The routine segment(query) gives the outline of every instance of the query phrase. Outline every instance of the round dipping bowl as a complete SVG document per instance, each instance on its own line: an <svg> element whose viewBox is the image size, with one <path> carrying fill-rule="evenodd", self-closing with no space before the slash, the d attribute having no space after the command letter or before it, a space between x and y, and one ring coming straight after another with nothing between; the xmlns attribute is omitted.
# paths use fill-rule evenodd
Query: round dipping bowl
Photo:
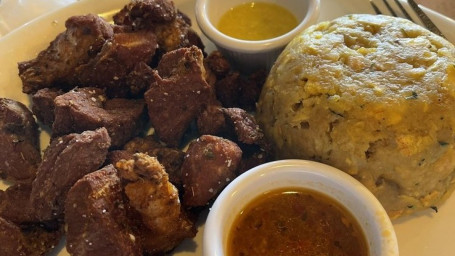
<svg viewBox="0 0 455 256"><path fill-rule="evenodd" d="M203 256L222 256L226 255L228 235L232 225L241 210L251 201L267 192L282 188L299 188L318 192L328 197L342 206L350 212L357 221L364 233L370 256L399 256L396 235L387 213L379 202L370 191L354 178L339 170L327 165L315 162L303 160L282 160L264 164L256 167L239 176L226 187L218 197L211 208L204 228L203 241Z"/></svg>
<svg viewBox="0 0 455 256"><path fill-rule="evenodd" d="M201 30L209 40L211 40L222 54L232 62L239 70L247 72L257 70L261 68L270 69L277 57L288 43L300 32L316 22L319 15L320 4L320 0L289 0L285 1L261 0L261 2L277 4L289 10L297 19L298 25L293 29L287 33L271 39L254 41L237 39L226 35L220 32L216 27L221 17L231 8L232 8L248 1L242 0L232 0L228 1L222 0L196 0L195 13L197 22Z"/></svg>

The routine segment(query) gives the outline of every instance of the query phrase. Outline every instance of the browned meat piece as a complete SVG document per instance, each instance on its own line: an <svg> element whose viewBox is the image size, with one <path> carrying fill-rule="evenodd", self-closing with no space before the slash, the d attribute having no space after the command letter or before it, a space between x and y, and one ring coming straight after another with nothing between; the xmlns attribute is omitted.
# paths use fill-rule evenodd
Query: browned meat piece
<svg viewBox="0 0 455 256"><path fill-rule="evenodd" d="M159 76L163 79L172 79L177 80L183 77L192 73L201 74L205 74L205 69L203 65L203 57L202 53L199 48L192 46L194 47L179 49L168 53L163 56L158 65L156 70L158 71ZM197 79L201 77L196 76Z"/></svg>
<svg viewBox="0 0 455 256"><path fill-rule="evenodd" d="M214 72L214 73L218 78L222 78L226 76L227 76L231 69L231 66L227 59L218 51L213 51L205 60L209 69Z"/></svg>
<svg viewBox="0 0 455 256"><path fill-rule="evenodd" d="M27 93L33 93L42 88L49 87L56 87L67 89L82 85L88 85L101 88L107 88L106 92L109 96L116 97L136 96L137 90L125 85L128 74L141 62L150 63L158 46L155 34L151 31L144 30L138 31L128 31L128 29L118 30L114 33L112 26L101 18L92 15L71 17L67 22L67 30L58 36L45 51L41 52L35 60L24 62L19 64L20 75L23 81L23 90Z"/></svg>
<svg viewBox="0 0 455 256"><path fill-rule="evenodd" d="M228 121L234 128L238 141L247 144L261 144L264 139L264 135L258 124L253 116L242 109L238 108L224 108L223 113L225 114Z"/></svg>
<svg viewBox="0 0 455 256"><path fill-rule="evenodd" d="M4 178L10 181L17 182L30 182L34 179L37 167L41 161L41 156L39 148L38 133L38 127L32 114L26 106L19 102L10 99L0 98L0 178Z"/></svg>
<svg viewBox="0 0 455 256"><path fill-rule="evenodd" d="M180 150L174 148L170 148L166 147L158 142L151 136L147 136L144 138L135 138L129 142L124 146L124 149L132 154L137 153L144 153L150 156L157 157L158 161L163 165L167 173L168 173L170 182L176 186L181 186L182 183L181 178L181 167L185 154Z"/></svg>
<svg viewBox="0 0 455 256"><path fill-rule="evenodd" d="M43 163L39 166L36 179L32 182L31 203L35 210L36 216L41 221L59 218L63 212L65 198L67 193L74 183L85 175L98 169L104 163L110 144L110 138L105 128L101 128L94 131L86 131L80 134L71 134L61 137L53 139L44 153Z"/></svg>
<svg viewBox="0 0 455 256"><path fill-rule="evenodd" d="M184 154L182 151L174 148L168 148L158 142L151 135L143 138L141 137L137 137L128 142L124 147L124 150L115 150L108 153L107 160L107 164L114 164L123 159L128 160L133 159L134 153L143 153L157 158L160 163L164 166L167 173L168 173L170 182L177 187L181 187L182 183L181 178L181 166L183 162Z"/></svg>
<svg viewBox="0 0 455 256"><path fill-rule="evenodd" d="M171 52L164 55L157 68L159 73L156 82L152 83L149 90L145 93L145 97L148 108L150 120L160 140L172 147L178 146L183 135L192 121L197 117L207 103L214 97L212 89L207 83L204 78L205 71L202 61L203 57L202 53L198 48L194 46L190 48L182 48Z"/></svg>
<svg viewBox="0 0 455 256"><path fill-rule="evenodd" d="M127 76L135 67L138 63L142 62L147 63L151 62L153 56L158 45L156 37L152 32L144 30L127 33L118 33L114 34L113 38L106 42L99 53L85 64L78 66L74 72L77 74L77 78L78 84L87 85L102 88L106 88L106 93L111 97L126 97L136 92L136 88L129 88L125 86Z"/></svg>
<svg viewBox="0 0 455 256"><path fill-rule="evenodd" d="M132 32L134 31L132 26L126 25L115 25L114 23L113 28L114 34L121 33L127 33Z"/></svg>
<svg viewBox="0 0 455 256"><path fill-rule="evenodd" d="M14 100L5 98L0 98L0 126L1 130L13 133L24 136L24 138L18 138L20 139L29 140L32 145L37 146L38 144L37 130L37 126L32 114L28 108L24 104Z"/></svg>
<svg viewBox="0 0 455 256"><path fill-rule="evenodd" d="M121 147L129 140L140 133L146 122L147 115L144 101L140 99L136 100L123 99L117 98L108 100L101 89L87 87L73 90L56 98L55 101L55 119L52 129L53 137L59 136L75 132L82 132L86 130L93 130L104 126L108 131L111 138L111 143L113 147Z"/></svg>
<svg viewBox="0 0 455 256"><path fill-rule="evenodd" d="M267 76L266 70L259 70L249 75L247 79L242 80L240 92L239 97L239 106L246 110L251 111L255 110L256 106L256 102L258 101L262 88Z"/></svg>
<svg viewBox="0 0 455 256"><path fill-rule="evenodd" d="M57 88L45 88L37 91L32 97L32 110L37 119L45 125L51 126L54 121L54 110L55 106L54 103L54 99L58 96L63 94L64 92Z"/></svg>
<svg viewBox="0 0 455 256"><path fill-rule="evenodd" d="M54 114L55 118L53 126L53 137L57 136L67 134L77 130L92 130L100 127L104 127L102 120L96 112L103 111L103 107L107 99L104 93L104 90L96 88L87 87L85 88L78 88L55 98L54 103L55 107ZM97 111L93 114L91 113Z"/></svg>
<svg viewBox="0 0 455 256"><path fill-rule="evenodd" d="M10 256L36 256L47 255L57 244L63 233L61 229L49 230L38 225L29 225L22 228L0 217L0 255Z"/></svg>
<svg viewBox="0 0 455 256"><path fill-rule="evenodd" d="M150 135L143 138L139 137L137 137L128 142L124 147L125 150L132 153L145 153L151 156L157 156L157 152L161 149L166 148L165 146L154 139L153 135ZM176 151L180 151L178 150L176 149ZM160 163L162 163L159 159Z"/></svg>
<svg viewBox="0 0 455 256"><path fill-rule="evenodd" d="M36 218L34 213L34 209L31 204L30 200L31 188L32 190L31 184L16 184L9 187L4 191L0 191L0 217L1 217L16 224L38 222L37 218Z"/></svg>
<svg viewBox="0 0 455 256"><path fill-rule="evenodd" d="M188 47L189 46L193 46L193 45L197 47L203 51L204 56L208 55L204 52L205 46L202 40L197 32L190 28L187 32L186 39L188 42L186 43Z"/></svg>
<svg viewBox="0 0 455 256"><path fill-rule="evenodd" d="M203 51L205 46L202 44L202 40L198 37L197 33L193 31L188 23L184 19L181 15L177 14L176 18L172 22L161 24L157 24L153 29L154 33L157 35L159 47L165 52L168 52L184 47L196 46Z"/></svg>
<svg viewBox="0 0 455 256"><path fill-rule="evenodd" d="M177 10L177 15L181 17L184 21L184 22L190 26L192 25L192 22L190 18L187 14L184 13L179 10Z"/></svg>
<svg viewBox="0 0 455 256"><path fill-rule="evenodd" d="M253 73L248 76L242 75L238 72L231 70L231 65L223 55L218 51L213 51L205 60L205 64L209 73L213 73L216 77L214 85L216 92L217 99L221 102L224 107L239 107L251 111L255 109L255 104L257 101L263 85L267 76L266 70L259 70ZM208 81L213 81L210 77Z"/></svg>
<svg viewBox="0 0 455 256"><path fill-rule="evenodd" d="M243 152L242 160L239 168L238 169L238 174L242 173L256 166L272 160L272 148L266 139L262 131L253 116L242 109L236 108L225 108L223 110L229 127L232 127L236 135L237 140L240 142L240 146Z"/></svg>
<svg viewBox="0 0 455 256"><path fill-rule="evenodd" d="M217 81L217 78L214 72L208 67L207 62L204 62L204 66L206 71L205 78L206 82L215 90L215 85Z"/></svg>
<svg viewBox="0 0 455 256"><path fill-rule="evenodd" d="M75 74L74 70L79 66L86 63L99 52L107 40L113 36L112 26L101 18L95 15L90 14L85 16L75 16L68 19L65 24L66 31L58 35L55 40L51 42L50 46L39 54L36 59L19 63L19 74L23 84L23 93L34 93L40 89L48 87L62 87L74 83Z"/></svg>
<svg viewBox="0 0 455 256"><path fill-rule="evenodd" d="M209 105L205 111L198 117L197 123L200 134L221 135L226 138L230 138L241 143L248 144L263 145L265 142L264 135L258 124L253 116L244 110L239 108L223 108L217 105Z"/></svg>
<svg viewBox="0 0 455 256"><path fill-rule="evenodd" d="M272 160L272 150L270 145L265 138L263 133L257 124L253 116L242 109L238 108L222 108L216 105L210 105L199 117L197 121L198 129L201 134L219 135L237 142L242 151L242 159L239 167L237 170L238 175L258 165ZM220 112L222 117L218 117Z"/></svg>
<svg viewBox="0 0 455 256"><path fill-rule="evenodd" d="M255 105L259 97L262 87L267 75L264 71L261 70L251 74L249 77L243 77L237 72L229 72L226 76L222 77L215 83L215 87L217 98L220 101L224 107L239 107L248 110L255 110Z"/></svg>
<svg viewBox="0 0 455 256"><path fill-rule="evenodd" d="M14 255L25 256L29 253L24 245L26 243L24 238L19 227L16 225L0 217L0 255Z"/></svg>
<svg viewBox="0 0 455 256"><path fill-rule="evenodd" d="M198 47L202 50L205 49L199 37L191 28L191 23L187 17L176 10L172 1L162 0L134 0L128 4L118 13L114 17L115 24L132 26L134 30L149 30L156 34L159 46L160 49L164 52L172 51L182 47L187 47L194 45Z"/></svg>
<svg viewBox="0 0 455 256"><path fill-rule="evenodd" d="M116 163L123 159L128 160L133 159L133 153L131 153L125 150L115 150L108 152L106 159L105 165L107 165L111 164L115 166Z"/></svg>
<svg viewBox="0 0 455 256"><path fill-rule="evenodd" d="M226 122L222 108L219 104L215 105L216 104L212 104L208 105L198 117L197 120L197 125L199 134L206 135L218 135L226 131Z"/></svg>
<svg viewBox="0 0 455 256"><path fill-rule="evenodd" d="M239 165L242 155L241 149L232 141L219 137L208 135L204 135L192 142L191 142L187 151L184 162L182 166L182 172L184 188L184 193L182 202L184 205L193 207L198 206L204 206L218 194L230 181L234 179L236 170Z"/></svg>
<svg viewBox="0 0 455 256"><path fill-rule="evenodd" d="M47 223L39 223L33 224L23 225L21 229L25 239L25 245L28 249L30 256L41 256L48 255L55 248L62 237L64 233L63 227L64 226L56 222L51 222Z"/></svg>
<svg viewBox="0 0 455 256"><path fill-rule="evenodd" d="M176 149L164 147L163 148L155 150L156 151L149 155L156 156L159 161L165 167L167 174L168 172L170 182L179 187L182 185L181 167L183 163L185 153Z"/></svg>
<svg viewBox="0 0 455 256"><path fill-rule="evenodd" d="M126 82L129 88L132 95L140 95L144 93L151 83L155 81L156 71L154 70L144 62L139 62L135 67L128 75L126 79Z"/></svg>
<svg viewBox="0 0 455 256"><path fill-rule="evenodd" d="M217 99L221 102L224 107L234 107L238 106L239 95L241 82L241 78L239 72L231 72L226 76L215 83L215 88Z"/></svg>
<svg viewBox="0 0 455 256"><path fill-rule="evenodd" d="M271 157L271 153L270 151L266 152L262 148L258 147L250 147L249 149L245 149L245 147L242 147L244 154L238 169L237 170L237 175L239 175L259 165L263 164L272 160Z"/></svg>
<svg viewBox="0 0 455 256"><path fill-rule="evenodd" d="M124 25L137 26L140 28L149 24L158 23L169 22L175 19L176 15L176 12L173 1L163 0L133 0L126 5L113 17L115 24L120 24Z"/></svg>
<svg viewBox="0 0 455 256"><path fill-rule="evenodd" d="M147 111L145 103L143 99L139 99L135 100L115 98L116 99L107 100L104 105L104 108L107 113L111 115L112 119L105 122L104 126L109 130L111 137L115 138L113 145L116 146L124 145L127 141L141 133L148 120L147 115Z"/></svg>
<svg viewBox="0 0 455 256"><path fill-rule="evenodd" d="M272 160L272 150L270 145L266 140L262 131L257 124L254 117L243 109L237 108L224 108L214 105L210 105L199 117L197 121L198 129L201 134L219 135L237 142L243 153L241 162L237 172L239 174L244 172L258 165ZM221 112L222 118L217 116Z"/></svg>
<svg viewBox="0 0 455 256"><path fill-rule="evenodd" d="M185 36L185 40L184 40L182 45L180 46L183 47L195 46L202 50L205 57L208 55L204 52L205 46L203 43L201 38L200 38L198 33L191 28L192 24L192 22L189 16L179 10L177 10L177 15L176 19L180 19L184 21L188 26L188 28L187 32Z"/></svg>
<svg viewBox="0 0 455 256"><path fill-rule="evenodd" d="M134 160L123 160L117 163L116 167L120 172L121 177L126 181L125 192L131 207L139 214L141 221L136 227L139 240L140 240L146 253L153 255L158 255L171 250L179 244L183 239L196 236L196 228L194 223L188 219L181 207L177 189L168 181L168 176L163 167L156 159L145 154L138 153L134 155Z"/></svg>
<svg viewBox="0 0 455 256"><path fill-rule="evenodd" d="M116 170L111 164L102 169L86 175L75 183L68 193L65 203L65 222L67 225L67 239L66 248L69 253L74 256L85 256L122 255L127 256L142 255L142 252L134 234L129 230L124 203L121 182Z"/></svg>

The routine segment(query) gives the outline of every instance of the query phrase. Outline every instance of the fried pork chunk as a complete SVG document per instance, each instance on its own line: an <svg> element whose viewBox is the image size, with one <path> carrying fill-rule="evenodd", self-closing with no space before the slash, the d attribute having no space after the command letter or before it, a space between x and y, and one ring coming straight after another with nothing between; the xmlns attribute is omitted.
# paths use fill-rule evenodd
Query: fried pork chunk
<svg viewBox="0 0 455 256"><path fill-rule="evenodd" d="M145 252L152 255L158 255L171 250L179 244L183 239L187 238L194 237L196 231L194 223L188 219L181 207L177 189L168 181L168 176L163 167L156 158L140 153L136 153L133 160L124 160L117 162L116 167L119 171L122 178L126 181L125 192L130 205L140 216L141 221L135 228Z"/></svg>
<svg viewBox="0 0 455 256"><path fill-rule="evenodd" d="M31 188L32 190L31 184L22 184L18 183L9 187L4 191L0 191L0 217L19 225L19 224L26 223L39 222L35 216L34 209L31 204L30 200Z"/></svg>
<svg viewBox="0 0 455 256"><path fill-rule="evenodd" d="M0 178L5 178L10 181L17 182L31 182L35 176L37 167L41 161L38 138L38 127L32 114L26 106L19 102L10 99L0 98Z"/></svg>
<svg viewBox="0 0 455 256"><path fill-rule="evenodd" d="M172 184L179 186L182 184L181 177L181 167L185 154L181 150L174 148L169 148L156 141L153 136L147 136L143 138L138 137L133 139L124 146L124 150L132 154L137 153L144 153L150 156L158 158L158 160L164 167L169 176L169 179Z"/></svg>
<svg viewBox="0 0 455 256"><path fill-rule="evenodd" d="M177 11L172 1L164 0L133 0L128 4L113 17L115 24L130 26L135 30L147 30L152 31L157 37L159 47L162 52L168 52L183 47L188 47L192 45L195 45L202 49L204 48L200 39L197 35L191 28L191 22L185 15Z"/></svg>
<svg viewBox="0 0 455 256"><path fill-rule="evenodd" d="M86 131L80 134L74 133L53 139L44 153L43 161L38 168L36 179L32 182L32 189L30 198L37 218L42 221L55 219L61 217L67 193L74 183L85 175L98 169L104 163L110 144L110 138L105 128L101 128L94 131Z"/></svg>
<svg viewBox="0 0 455 256"><path fill-rule="evenodd" d="M116 170L111 164L101 169L86 175L75 183L68 193L65 203L65 222L67 225L67 231L66 235L67 239L66 249L72 256L112 256L110 255L127 256L142 255L142 251L133 234L129 231L122 190L121 182Z"/></svg>
<svg viewBox="0 0 455 256"><path fill-rule="evenodd" d="M244 110L239 108L224 108L218 105L209 105L202 113L197 120L198 129L201 134L216 135L228 138L237 143L242 150L242 160L238 169L238 174L242 173L256 166L269 161L272 160L272 153L271 146L266 140L262 131L253 116Z"/></svg>
<svg viewBox="0 0 455 256"><path fill-rule="evenodd" d="M155 75L156 71L151 68L150 66L143 62L139 62L134 68L128 75L126 79L126 83L130 91L131 95L143 95L143 94L148 88L151 83L155 81Z"/></svg>
<svg viewBox="0 0 455 256"><path fill-rule="evenodd" d="M248 113L244 110L239 108L224 108L222 110L226 117L229 123L234 129L237 136L238 141L247 144L256 144L261 145L264 141L264 135L261 130L255 119L252 115Z"/></svg>
<svg viewBox="0 0 455 256"><path fill-rule="evenodd" d="M106 88L106 93L111 97L119 97L136 96L137 91L135 87L130 88L126 86L128 74L133 71L138 63L150 63L158 46L156 37L154 33L146 30L123 33L115 33L112 38L105 43L99 53L85 64L79 66L75 71L77 75L77 84L93 86L101 88Z"/></svg>
<svg viewBox="0 0 455 256"><path fill-rule="evenodd" d="M26 249L23 245L25 244L25 239L22 234L20 228L16 225L0 217L0 241L2 245L0 248L0 255L18 255L23 256L28 255L28 251Z"/></svg>
<svg viewBox="0 0 455 256"><path fill-rule="evenodd" d="M226 118L228 127L234 130L236 137L236 141L238 141L243 153L242 160L236 173L240 174L256 166L272 160L272 151L270 143L266 140L262 130L261 130L254 117L243 109L237 108L223 108L223 112Z"/></svg>
<svg viewBox="0 0 455 256"><path fill-rule="evenodd" d="M221 104L211 104L207 106L204 109L197 118L197 126L199 134L208 135L218 135L226 132L226 121Z"/></svg>
<svg viewBox="0 0 455 256"><path fill-rule="evenodd" d="M217 99L226 107L239 107L250 111L255 109L255 104L258 100L261 89L266 77L266 73L263 71L258 71L244 78L240 73L236 72L230 72L225 76L218 79L215 84Z"/></svg>
<svg viewBox="0 0 455 256"><path fill-rule="evenodd" d="M32 97L32 110L38 121L39 121L45 125L51 126L54 121L54 107L55 109L54 99L58 96L64 94L63 90L56 88L45 88L37 91Z"/></svg>
<svg viewBox="0 0 455 256"><path fill-rule="evenodd" d="M155 23L159 23L170 22L176 18L176 12L173 1L161 0L132 0L126 5L113 17L115 24L121 25L125 25L134 26L139 29L144 27L151 26Z"/></svg>
<svg viewBox="0 0 455 256"><path fill-rule="evenodd" d="M79 133L88 130L93 130L104 126L108 131L111 141L112 147L121 147L132 138L140 133L145 126L147 114L144 101L140 99L135 100L119 98L107 99L102 89L88 87L75 89L55 98L55 119L52 128L52 133L53 137L60 136L75 132Z"/></svg>
<svg viewBox="0 0 455 256"><path fill-rule="evenodd" d="M213 85L215 88L217 99L221 102L223 107L238 107L252 112L255 108L255 104L257 101L263 85L267 76L266 70L259 70L248 75L243 75L231 68L230 64L224 56L218 51L213 51L204 61L208 72L217 78L213 81Z"/></svg>
<svg viewBox="0 0 455 256"><path fill-rule="evenodd" d="M227 59L222 55L220 51L213 51L207 57L204 61L209 70L210 70L215 74L217 78L222 78L226 76L231 70L231 66Z"/></svg>
<svg viewBox="0 0 455 256"><path fill-rule="evenodd" d="M236 170L239 165L242 155L241 149L232 141L219 137L208 135L204 135L192 142L191 142L186 153L182 169L182 174L184 190L183 200L182 201L184 205L193 207L198 206L205 206L211 200L232 180L236 177Z"/></svg>
<svg viewBox="0 0 455 256"><path fill-rule="evenodd" d="M181 48L166 54L162 58L157 69L159 74L156 78L156 81L150 85L150 89L145 94L146 103L148 106L149 116L152 124L160 140L171 146L178 146L183 135L192 121L197 117L204 107L214 96L212 89L205 80L205 70L203 66L203 53L195 46L188 48Z"/></svg>
<svg viewBox="0 0 455 256"><path fill-rule="evenodd" d="M183 162L184 154L183 152L177 149L165 147L155 141L151 136L148 136L144 138L139 137L134 139L126 144L123 150L114 150L109 152L107 158L107 164L114 164L122 160L129 160L135 158L132 156L136 153L144 153L150 156L156 157L158 160L164 167L169 177L169 181L178 188L181 188L182 183L181 174L181 166Z"/></svg>
<svg viewBox="0 0 455 256"><path fill-rule="evenodd" d="M98 53L108 39L112 38L113 34L113 30L111 25L98 16L89 14L85 16L75 16L68 19L65 24L66 31L58 35L48 48L40 53L35 59L19 63L19 75L22 81L24 93L34 93L41 88L72 85L77 75L74 71L81 65L86 63Z"/></svg>
<svg viewBox="0 0 455 256"><path fill-rule="evenodd" d="M137 90L128 86L126 82L129 73L133 71L138 63L150 63L158 46L156 37L153 31L144 30L138 31L130 31L132 29L114 30L112 25L96 15L88 15L84 16L73 16L66 21L66 30L57 37L46 50L42 51L36 59L19 63L19 74L23 83L23 93L34 93L40 89L57 87L66 91L77 86L91 86L108 89L105 91L112 97L136 96Z"/></svg>
<svg viewBox="0 0 455 256"><path fill-rule="evenodd" d="M11 256L36 256L47 255L58 243L64 231L58 226L53 227L42 225L29 225L21 227L0 217L0 255Z"/></svg>

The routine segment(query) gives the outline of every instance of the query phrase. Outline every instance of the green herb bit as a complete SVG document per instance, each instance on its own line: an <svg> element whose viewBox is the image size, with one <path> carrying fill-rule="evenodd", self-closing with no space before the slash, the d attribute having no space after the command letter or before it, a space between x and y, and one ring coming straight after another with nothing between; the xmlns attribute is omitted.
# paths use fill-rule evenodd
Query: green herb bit
<svg viewBox="0 0 455 256"><path fill-rule="evenodd" d="M203 156L208 159L214 159L215 157L213 150L210 148L205 148L203 151Z"/></svg>
<svg viewBox="0 0 455 256"><path fill-rule="evenodd" d="M331 109L329 109L331 113L336 115L340 117L344 117L341 113L337 113L337 112Z"/></svg>
<svg viewBox="0 0 455 256"><path fill-rule="evenodd" d="M413 100L418 98L418 94L417 93L413 91L411 95L412 96L408 96L407 95L406 100Z"/></svg>

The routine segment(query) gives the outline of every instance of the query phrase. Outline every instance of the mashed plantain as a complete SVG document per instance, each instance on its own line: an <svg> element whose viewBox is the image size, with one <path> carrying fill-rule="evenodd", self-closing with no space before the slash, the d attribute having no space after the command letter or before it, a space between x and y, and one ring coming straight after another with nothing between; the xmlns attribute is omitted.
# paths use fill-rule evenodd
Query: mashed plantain
<svg viewBox="0 0 455 256"><path fill-rule="evenodd" d="M387 16L365 15L348 15L329 22L325 22L312 26L293 40L280 56L272 69L262 92L258 106L257 118L280 158L299 158L315 160L332 165L352 175L369 188L380 200L392 218L408 214L416 210L436 206L449 194L455 183L455 47L446 40L407 20Z"/></svg>

